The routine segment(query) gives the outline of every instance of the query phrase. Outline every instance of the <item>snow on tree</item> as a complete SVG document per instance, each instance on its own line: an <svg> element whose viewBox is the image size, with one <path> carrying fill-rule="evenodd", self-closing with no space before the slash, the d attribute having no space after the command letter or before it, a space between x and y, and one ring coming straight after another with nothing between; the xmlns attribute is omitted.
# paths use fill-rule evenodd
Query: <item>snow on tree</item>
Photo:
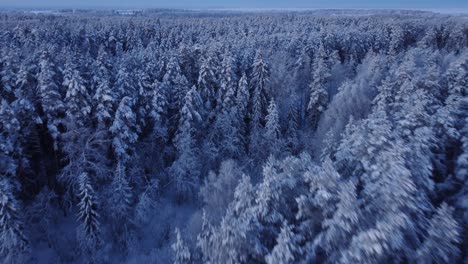
<svg viewBox="0 0 468 264"><path fill-rule="evenodd" d="M199 90L200 95L204 103L205 110L210 114L212 114L210 111L214 109L215 105L217 90L218 92L217 82L214 70L214 66L210 57L205 57L202 62L200 68L199 74L197 82L197 86Z"/></svg>
<svg viewBox="0 0 468 264"><path fill-rule="evenodd" d="M219 227L211 228L205 221L205 225L203 236L199 236L197 244L202 251L203 257L208 263L227 263L231 264L249 262L256 254L255 246L259 241L248 232L252 229L251 223L253 216L251 208L254 203L254 191L249 176L243 175L234 193L234 199L230 204L224 217Z"/></svg>
<svg viewBox="0 0 468 264"><path fill-rule="evenodd" d="M349 182L341 183L339 197L339 201L336 207L336 211L331 218L325 219L322 223L323 232L315 239L314 244L315 247L319 246L324 248L328 255L328 259L332 262L338 261L339 255L342 251L346 247L357 227L358 221L358 214L359 210L355 184L350 181Z"/></svg>
<svg viewBox="0 0 468 264"><path fill-rule="evenodd" d="M3 98L7 98L15 89L15 83L16 75L15 68L17 67L17 63L15 60L16 54L12 54L11 50L10 52L9 52L5 55L4 56L0 62L1 67L0 76L0 81L1 87L0 94Z"/></svg>
<svg viewBox="0 0 468 264"><path fill-rule="evenodd" d="M192 263L191 259L191 255L189 249L185 244L181 237L180 231L177 227L175 231L176 237L176 242L172 245L172 249L173 249L175 255L174 264L187 264Z"/></svg>
<svg viewBox="0 0 468 264"><path fill-rule="evenodd" d="M285 222L277 239L277 244L270 253L265 258L266 264L272 264L276 263L281 264L296 263L299 259L298 255L302 254L302 250L297 244L300 239L297 235L293 232L292 227Z"/></svg>
<svg viewBox="0 0 468 264"><path fill-rule="evenodd" d="M453 217L454 209L444 203L439 206L436 212L430 220L427 237L422 246L417 250L417 257L418 263L428 263L432 262L439 263L454 263L459 261L460 254L460 250L458 246L461 241L460 236L460 227L456 220Z"/></svg>
<svg viewBox="0 0 468 264"><path fill-rule="evenodd" d="M170 107L177 110L181 108L184 104L184 99L187 93L190 89L190 86L185 76L182 74L179 62L177 57L171 57L165 68L166 72L163 77L162 85L165 90L170 92L169 100Z"/></svg>
<svg viewBox="0 0 468 264"><path fill-rule="evenodd" d="M244 120L246 116L248 108L250 98L249 87L246 74L244 72L241 78L238 83L237 92L235 100L236 102L236 106L238 110L238 114L242 117L242 120Z"/></svg>
<svg viewBox="0 0 468 264"><path fill-rule="evenodd" d="M267 64L264 60L261 51L257 51L255 57L252 67L252 75L251 79L250 84L252 88L252 100L254 105L254 115L258 114L262 118L268 106L268 102L271 95L269 90L270 70ZM260 108L256 110L255 108Z"/></svg>
<svg viewBox="0 0 468 264"><path fill-rule="evenodd" d="M362 178L364 182L363 201L366 205L363 209L359 227L363 230L353 237L349 249L342 255L343 261L378 261L393 257L398 258L412 254L413 250L407 243L405 239L416 239L422 233L424 222L417 222L416 219L424 219L424 213L429 209L426 201L422 200L417 194L417 188L411 177L411 173L405 166L401 147L396 145L387 149L377 152L371 163L363 165L365 172ZM391 249L392 255L388 254Z"/></svg>
<svg viewBox="0 0 468 264"><path fill-rule="evenodd" d="M119 64L117 73L115 77L114 89L113 89L117 95L121 98L132 96L136 94L137 94L137 88L132 77L126 61L123 61Z"/></svg>
<svg viewBox="0 0 468 264"><path fill-rule="evenodd" d="M40 68L37 78L38 86L37 86L39 97L40 102L47 119L47 127L53 139L57 139L60 133L59 126L62 122L62 114L64 110L64 105L62 100L62 96L59 88L56 82L56 75L55 66L51 60L50 55L45 51L41 56L39 64Z"/></svg>
<svg viewBox="0 0 468 264"><path fill-rule="evenodd" d="M281 136L278 110L275 101L272 99L270 102L268 109L268 113L266 117L265 134L266 146L269 146L270 153L277 154L281 147L281 143L280 140Z"/></svg>
<svg viewBox="0 0 468 264"><path fill-rule="evenodd" d="M26 236L23 223L21 217L21 207L18 201L13 194L14 189L12 184L9 179L5 178L0 180L0 255L6 263L13 263L18 260L21 261L21 256L28 250L29 242Z"/></svg>
<svg viewBox="0 0 468 264"><path fill-rule="evenodd" d="M98 212L98 208L97 201L95 194L87 173L84 172L79 175L79 189L78 220L81 222L79 231L78 232L78 236L82 245L84 250L88 251L92 251L96 249L100 242L100 224L99 220L100 216Z"/></svg>
<svg viewBox="0 0 468 264"><path fill-rule="evenodd" d="M130 210L130 205L132 201L132 190L127 179L126 173L126 169L122 162L119 162L116 167L114 175L112 182L110 186L109 209L110 214L111 218L119 222L119 225L123 225L124 220L128 217L128 214Z"/></svg>
<svg viewBox="0 0 468 264"><path fill-rule="evenodd" d="M243 149L240 147L242 143L242 138L239 129L239 125L237 115L237 111L234 107L231 111L218 114L214 123L212 127L212 131L209 137L210 143L216 147L216 153L220 153L216 155L226 158L236 158L240 157Z"/></svg>
<svg viewBox="0 0 468 264"><path fill-rule="evenodd" d="M174 184L178 194L183 197L191 194L193 190L198 183L199 179L199 166L195 149L195 144L193 135L195 131L196 123L201 121L201 117L197 110L201 101L200 96L195 86L193 86L192 89L187 92L184 105L181 110L179 125L174 141L175 146L178 152L178 158L172 165L170 169Z"/></svg>
<svg viewBox="0 0 468 264"><path fill-rule="evenodd" d="M168 109L168 105L167 94L163 89L162 84L156 81L152 86L152 89L150 93L149 110L149 115L153 123L153 133L158 137L165 139L167 135L167 129L165 126L164 120L167 114Z"/></svg>
<svg viewBox="0 0 468 264"><path fill-rule="evenodd" d="M327 106L328 102L328 84L330 80L331 76L330 69L331 71L331 66L329 65L328 56L322 43L317 53L317 55L314 61L313 79L309 87L310 89L310 93L309 100L307 108L311 122L312 127L315 129L317 126L320 116L325 110Z"/></svg>
<svg viewBox="0 0 468 264"><path fill-rule="evenodd" d="M131 188L127 179L126 167L119 161L115 169L112 182L109 187L109 194L107 202L108 217L111 221L112 236L118 249L124 252L128 251L130 220L132 199L133 197Z"/></svg>
<svg viewBox="0 0 468 264"><path fill-rule="evenodd" d="M235 105L237 117L237 123L241 144L245 147L241 148L244 150L247 143L247 123L246 123L248 116L248 110L250 98L249 87L245 73L244 72L239 82L237 88L237 93L235 99Z"/></svg>
<svg viewBox="0 0 468 264"><path fill-rule="evenodd" d="M157 201L159 188L159 184L157 180L153 178L148 184L144 191L140 196L137 204L135 208L135 218L137 222L143 225L146 225L150 223L157 207Z"/></svg>
<svg viewBox="0 0 468 264"><path fill-rule="evenodd" d="M288 152L292 154L296 154L299 150L300 146L299 137L299 123L300 119L299 106L297 95L293 93L289 106L287 118L287 125L285 134L286 138Z"/></svg>
<svg viewBox="0 0 468 264"><path fill-rule="evenodd" d="M94 80L95 91L92 99L94 114L96 118L101 125L105 125L111 122L113 114L113 109L116 98L114 98L115 95L112 89L110 77L109 63L107 60L107 54L102 47L99 50L98 57L95 64L95 68L96 73L94 76Z"/></svg>
<svg viewBox="0 0 468 264"><path fill-rule="evenodd" d="M206 216L210 218L214 223L219 222L223 215L224 215L229 204L233 199L235 189L239 182L242 176L242 171L237 163L233 160L226 160L221 163L218 175L211 171L200 190L200 195L204 203L204 207L206 210Z"/></svg>
<svg viewBox="0 0 468 264"><path fill-rule="evenodd" d="M117 109L112 126L110 127L110 131L113 136L112 144L116 158L121 161L125 161L129 159L132 153L134 145L137 142L139 130L139 127L136 123L136 117L133 111L134 100L129 97L124 97L121 101Z"/></svg>
<svg viewBox="0 0 468 264"><path fill-rule="evenodd" d="M82 77L74 62L70 59L65 66L64 80L62 85L66 88L66 93L64 101L66 109L66 114L71 123L72 122L80 126L83 126L87 119L91 111L90 100L87 88L85 82Z"/></svg>
<svg viewBox="0 0 468 264"><path fill-rule="evenodd" d="M234 69L234 60L231 55L227 50L223 56L220 75L221 77L220 86L217 97L217 105L225 111L227 111L231 108L234 103L236 90L236 81Z"/></svg>
<svg viewBox="0 0 468 264"><path fill-rule="evenodd" d="M0 103L0 172L2 175L15 176L18 166L18 156L22 154L22 151L18 143L18 136L17 132L20 128L20 124L18 119L16 118L16 114L10 105L5 100L1 100Z"/></svg>

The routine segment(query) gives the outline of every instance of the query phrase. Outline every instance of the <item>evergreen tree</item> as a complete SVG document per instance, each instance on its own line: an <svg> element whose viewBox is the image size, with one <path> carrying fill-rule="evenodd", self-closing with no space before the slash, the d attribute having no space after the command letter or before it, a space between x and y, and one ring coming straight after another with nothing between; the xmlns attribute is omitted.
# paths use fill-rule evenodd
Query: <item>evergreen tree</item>
<svg viewBox="0 0 468 264"><path fill-rule="evenodd" d="M460 252L458 245L461 242L460 237L460 228L458 223L453 217L453 208L444 203L437 209L437 211L431 219L429 224L428 235L426 239L419 250L417 251L418 263L428 263L432 262L439 263L454 263L459 260Z"/></svg>
<svg viewBox="0 0 468 264"><path fill-rule="evenodd" d="M299 137L298 131L299 133L299 122L300 120L299 105L297 97L294 93L293 95L288 110L286 132L285 132L287 148L290 154L298 154L300 146Z"/></svg>
<svg viewBox="0 0 468 264"><path fill-rule="evenodd" d="M87 120L87 119L91 111L89 94L84 81L78 69L75 65L73 61L68 61L65 67L64 79L63 84L66 90L66 94L64 102L67 110L66 113L67 116L70 121L82 127Z"/></svg>
<svg viewBox="0 0 468 264"><path fill-rule="evenodd" d="M156 81L152 86L152 90L150 93L150 99L148 107L149 109L149 116L153 124L153 132L156 136L165 140L167 136L167 131L165 120L167 116L168 107L168 103L166 91L163 90L162 84Z"/></svg>
<svg viewBox="0 0 468 264"><path fill-rule="evenodd" d="M59 129L59 125L63 123L62 118L63 118L64 106L61 95L60 90L56 82L56 74L55 67L50 58L48 53L44 52L41 56L40 63L39 61L40 70L37 77L38 83L38 89L39 97L41 104L43 110L47 121L47 127L53 139L57 139L60 133Z"/></svg>
<svg viewBox="0 0 468 264"><path fill-rule="evenodd" d="M176 237L176 242L172 245L172 249L174 250L175 257L174 264L187 264L192 263L191 259L191 255L189 249L185 244L181 237L180 231L177 227L175 231Z"/></svg>
<svg viewBox="0 0 468 264"><path fill-rule="evenodd" d="M352 182L348 182L344 183L341 183L339 197L339 202L337 205L336 210L332 218L326 219L322 222L322 227L324 231L315 239L314 246L319 246L324 248L327 253L329 262L337 262L341 252L346 248L346 246L357 227L358 221L358 210L359 212L358 201L356 195L356 185Z"/></svg>
<svg viewBox="0 0 468 264"><path fill-rule="evenodd" d="M253 96L252 98L253 104L253 109L254 115L256 114L260 115L260 118L263 122L263 117L266 110L268 106L268 102L271 95L269 88L270 74L270 70L267 64L264 60L262 55L260 51L257 51L252 67L251 88ZM257 111L258 113L254 113Z"/></svg>
<svg viewBox="0 0 468 264"><path fill-rule="evenodd" d="M113 236L118 247L118 248L124 252L128 249L129 235L129 218L132 200L132 190L126 178L126 168L120 161L116 167L113 180L110 186L110 194L108 202L109 217L112 222L111 226L113 231Z"/></svg>
<svg viewBox="0 0 468 264"><path fill-rule="evenodd" d="M311 122L312 128L316 128L321 114L324 112L328 104L328 87L331 76L330 70L331 71L329 59L324 47L322 43L319 48L318 53L315 59L314 64L313 80L310 86L310 93L308 107L309 115Z"/></svg>
<svg viewBox="0 0 468 264"><path fill-rule="evenodd" d="M236 82L234 68L234 60L229 52L226 51L223 57L221 68L220 76L221 78L220 82L220 86L217 97L217 104L220 108L222 106L223 111L227 111L231 108L234 103L236 90Z"/></svg>
<svg viewBox="0 0 468 264"><path fill-rule="evenodd" d="M265 134L266 146L269 146L270 153L277 154L281 148L280 143L281 134L280 129L278 112L277 107L273 98L270 102L268 109L268 113L266 117Z"/></svg>
<svg viewBox="0 0 468 264"><path fill-rule="evenodd" d="M99 220L100 217L98 212L97 203L95 195L94 190L91 184L87 173L84 172L79 175L79 202L78 206L79 208L78 219L81 223L80 228L78 235L84 251L94 251L99 244L100 225Z"/></svg>
<svg viewBox="0 0 468 264"><path fill-rule="evenodd" d="M284 223L280 233L277 239L277 243L270 254L265 257L266 263L271 264L277 263L281 264L296 263L299 259L301 252L301 248L297 244L299 239L292 229L291 226L286 223Z"/></svg>
<svg viewBox="0 0 468 264"><path fill-rule="evenodd" d="M16 261L24 261L21 256L28 250L29 242L24 231L24 226L21 217L21 208L18 201L13 194L13 187L8 178L4 178L0 180L0 257L7 263L16 263Z"/></svg>
<svg viewBox="0 0 468 264"><path fill-rule="evenodd" d="M113 114L113 109L116 98L114 98L115 94L112 90L111 82L110 69L109 71L110 66L107 58L107 54L102 47L99 50L98 57L95 64L95 69L96 73L94 76L94 86L95 90L94 94L92 98L95 117L102 126L106 125L111 122Z"/></svg>
<svg viewBox="0 0 468 264"><path fill-rule="evenodd" d="M133 110L134 101L129 97L124 97L121 101L117 109L112 126L110 127L110 131L113 136L112 144L114 149L115 157L120 161L125 161L129 159L133 151L134 144L136 143L138 138L139 128L136 122L136 117Z"/></svg>
<svg viewBox="0 0 468 264"><path fill-rule="evenodd" d="M111 194L109 198L109 210L111 218L117 221L119 225L123 225L128 216L132 199L132 190L126 178L126 168L120 161L116 167L113 180L110 186Z"/></svg>
<svg viewBox="0 0 468 264"><path fill-rule="evenodd" d="M178 158L172 165L170 169L174 179L174 183L178 194L183 197L189 195L198 184L199 173L199 166L196 155L194 138L193 137L195 131L196 123L201 121L201 117L196 106L200 104L201 99L194 85L191 90L187 94L185 98L185 103L182 108L178 131L174 141L175 146L178 152Z"/></svg>
<svg viewBox="0 0 468 264"><path fill-rule="evenodd" d="M216 95L218 91L217 82L215 74L214 67L212 63L211 58L205 57L202 62L200 68L199 74L197 82L197 86L199 90L207 114L212 114L211 110L215 109L216 105Z"/></svg>

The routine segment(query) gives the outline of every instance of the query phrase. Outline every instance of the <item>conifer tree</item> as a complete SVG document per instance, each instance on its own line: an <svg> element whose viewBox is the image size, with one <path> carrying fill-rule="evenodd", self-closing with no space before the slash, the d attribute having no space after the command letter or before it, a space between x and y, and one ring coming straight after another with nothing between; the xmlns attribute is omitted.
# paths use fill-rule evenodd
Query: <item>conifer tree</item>
<svg viewBox="0 0 468 264"><path fill-rule="evenodd" d="M115 155L119 161L124 161L128 160L132 153L134 145L138 139L139 127L136 123L136 117L133 111L134 100L129 97L124 97L121 101L117 109L112 126L110 128L110 132L112 133L113 137L112 143Z"/></svg>
<svg viewBox="0 0 468 264"><path fill-rule="evenodd" d="M28 250L29 242L24 231L24 226L21 217L21 209L19 202L14 196L13 191L13 187L8 178L4 178L0 180L0 257L7 263L14 263L21 260L22 255Z"/></svg>
<svg viewBox="0 0 468 264"><path fill-rule="evenodd" d="M56 73L53 62L51 61L50 56L46 51L41 55L40 64L39 62L40 70L37 77L38 83L38 89L41 105L47 119L47 126L51 135L53 139L57 139L60 133L59 129L59 125L63 123L62 116L64 109L64 105L62 100L62 96L59 88L56 82Z"/></svg>
<svg viewBox="0 0 468 264"><path fill-rule="evenodd" d="M97 203L95 195L94 190L91 184L87 173L83 172L83 173L79 175L79 196L79 202L78 206L79 208L78 219L81 223L80 228L78 235L84 248L87 250L95 250L99 243L100 225L99 220L100 216L98 212Z"/></svg>
<svg viewBox="0 0 468 264"><path fill-rule="evenodd" d="M272 252L265 257L266 263L271 264L277 263L280 264L296 263L299 259L299 257L302 252L301 248L297 245L300 239L293 231L291 226L284 222L279 235L277 239L277 245L273 248Z"/></svg>
<svg viewBox="0 0 468 264"><path fill-rule="evenodd" d="M90 100L87 88L85 82L82 77L77 67L71 58L65 65L65 71L63 85L66 89L66 93L64 101L66 109L66 113L67 117L71 122L75 123L80 126L83 126L87 120L89 115L91 111Z"/></svg>
<svg viewBox="0 0 468 264"><path fill-rule="evenodd" d="M196 123L201 121L201 117L197 110L201 100L195 86L194 85L190 91L186 94L184 107L182 107L178 130L174 142L176 148L178 152L178 158L172 165L170 169L171 173L174 178L175 187L179 196L184 197L191 194L194 188L197 186L199 178L199 166L196 155L194 137Z"/></svg>
<svg viewBox="0 0 468 264"><path fill-rule="evenodd" d="M173 249L175 255L174 264L188 264L192 263L191 259L191 255L189 249L185 244L181 237L180 231L177 227L175 231L176 237L176 242L172 245L172 249Z"/></svg>
<svg viewBox="0 0 468 264"><path fill-rule="evenodd" d="M313 79L310 85L310 93L308 107L309 115L311 122L312 128L316 128L321 114L325 111L328 103L328 87L331 76L331 68L328 56L322 43L321 44L314 62L314 66Z"/></svg>
<svg viewBox="0 0 468 264"><path fill-rule="evenodd" d="M429 224L428 235L421 248L417 251L418 263L428 263L432 262L439 263L454 263L459 260L460 252L458 245L461 241L460 236L460 228L458 223L453 217L454 210L444 202L437 210L433 217L431 219Z"/></svg>

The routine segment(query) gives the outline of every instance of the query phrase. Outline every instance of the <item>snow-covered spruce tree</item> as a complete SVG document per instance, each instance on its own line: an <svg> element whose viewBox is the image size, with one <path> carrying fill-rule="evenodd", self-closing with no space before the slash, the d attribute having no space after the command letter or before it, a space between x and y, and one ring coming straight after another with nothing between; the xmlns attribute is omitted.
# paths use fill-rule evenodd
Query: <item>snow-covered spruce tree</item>
<svg viewBox="0 0 468 264"><path fill-rule="evenodd" d="M16 69L18 63L15 58L19 56L11 51L10 50L0 61L0 94L3 98L7 98L11 96L15 89Z"/></svg>
<svg viewBox="0 0 468 264"><path fill-rule="evenodd" d="M78 238L82 247L83 253L88 254L92 253L100 246L100 224L99 220L100 216L98 212L97 197L96 199L95 193L90 181L87 173L84 172L79 175L79 190L78 219L80 222L80 226L78 232Z"/></svg>
<svg viewBox="0 0 468 264"><path fill-rule="evenodd" d="M261 51L257 51L255 57L252 67L252 74L250 83L253 96L252 98L253 110L251 111L258 111L262 118L265 113L268 106L269 99L271 95L269 88L270 74L270 70L267 64L264 60ZM255 109L257 107L260 109Z"/></svg>
<svg viewBox="0 0 468 264"><path fill-rule="evenodd" d="M258 160L263 160L265 155L266 150L262 146L262 141L263 137L262 132L263 129L264 115L262 111L261 101L260 101L257 93L256 95L254 90L252 110L251 111L250 124L249 133L250 131L249 140L249 147L248 149L251 155L255 154L254 158Z"/></svg>
<svg viewBox="0 0 468 264"><path fill-rule="evenodd" d="M118 96L118 98L123 98L127 96L133 96L137 94L137 86L134 81L133 77L127 65L129 62L125 60L124 60L119 63L118 70L115 77L115 81L113 90Z"/></svg>
<svg viewBox="0 0 468 264"><path fill-rule="evenodd" d="M210 145L215 147L217 155L224 158L239 158L243 150L240 146L242 143L239 128L237 116L237 108L233 108L227 112L223 112L217 115L216 119L212 127L212 131L209 137ZM215 161L217 157L213 157Z"/></svg>
<svg viewBox="0 0 468 264"><path fill-rule="evenodd" d="M266 264L283 264L296 263L300 260L300 256L302 253L302 249L297 245L301 238L301 237L294 233L291 226L285 222L277 239L277 243L270 254L265 257Z"/></svg>
<svg viewBox="0 0 468 264"><path fill-rule="evenodd" d="M218 108L220 108L224 111L231 108L233 103L234 103L236 90L236 82L237 82L234 69L235 65L234 59L230 53L226 50L227 51L223 54L223 58L221 66L220 78L220 85L219 90L217 96L217 102Z"/></svg>
<svg viewBox="0 0 468 264"><path fill-rule="evenodd" d="M191 259L191 255L189 249L185 244L181 236L180 231L177 227L175 233L176 237L176 241L172 246L172 248L174 252L174 264L188 264L192 263Z"/></svg>
<svg viewBox="0 0 468 264"><path fill-rule="evenodd" d="M113 114L113 109L116 98L111 86L109 63L107 59L108 55L102 47L99 50L98 57L94 65L95 69L95 74L93 78L93 83L95 91L92 100L93 110L95 117L100 125L104 127L107 126L111 122Z"/></svg>
<svg viewBox="0 0 468 264"><path fill-rule="evenodd" d="M268 107L268 113L266 117L265 132L265 138L264 136L265 143L265 147L268 147L269 153L273 155L277 155L281 149L281 133L279 121L279 115L277 107L273 98Z"/></svg>
<svg viewBox="0 0 468 264"><path fill-rule="evenodd" d="M322 247L327 253L328 262L337 262L342 250L346 248L351 238L357 227L358 221L358 212L359 210L355 184L352 181L340 183L339 201L336 207L336 210L332 217L324 220L322 224L323 231L317 236L313 243L313 248Z"/></svg>
<svg viewBox="0 0 468 264"><path fill-rule="evenodd" d="M310 89L310 94L307 108L312 128L316 129L320 116L325 110L327 106L329 98L328 89L329 83L331 76L331 68L327 53L325 49L323 44L321 44L317 53L314 63L313 75L313 79L309 87Z"/></svg>
<svg viewBox="0 0 468 264"><path fill-rule="evenodd" d="M255 256L259 257L257 253L259 242L257 238L249 233L253 227L251 223L254 216L251 209L254 204L254 190L249 177L244 174L234 193L234 199L230 204L224 217L221 222L219 227L215 227L211 228L209 224L205 223L205 231L198 237L197 246L201 249L204 261L208 263L225 263L229 264L240 263L245 263L253 260Z"/></svg>
<svg viewBox="0 0 468 264"><path fill-rule="evenodd" d="M29 242L25 233L21 215L22 209L20 204L13 194L13 188L12 184L8 178L2 178L0 181L0 258L3 259L4 263L15 263L25 261L24 257L29 249Z"/></svg>
<svg viewBox="0 0 468 264"><path fill-rule="evenodd" d="M289 106L287 118L287 125L285 133L286 139L286 147L289 153L294 155L298 154L300 148L299 135L299 123L300 119L299 106L298 98L296 94L293 94Z"/></svg>
<svg viewBox="0 0 468 264"><path fill-rule="evenodd" d="M149 113L151 110L150 102L151 100L151 93L154 89L153 85L153 81L151 79L150 75L147 71L143 68L136 71L137 81L136 79L137 92L135 96L136 98L136 108L135 112L137 116L137 124L142 128L143 134L148 126L149 117Z"/></svg>
<svg viewBox="0 0 468 264"><path fill-rule="evenodd" d="M113 237L118 249L124 252L128 249L129 223L132 198L132 190L126 177L126 169L122 162L117 163L113 180L109 187L109 195L107 205L109 220L112 220L111 225L113 233Z"/></svg>
<svg viewBox="0 0 468 264"><path fill-rule="evenodd" d="M40 68L37 78L37 86L40 102L45 115L47 127L53 139L56 141L60 133L59 126L63 122L64 106L61 93L56 81L56 73L55 66L51 60L50 56L46 51L41 56L39 64ZM57 146L55 142L55 147Z"/></svg>
<svg viewBox="0 0 468 264"><path fill-rule="evenodd" d="M196 147L193 136L195 129L197 123L201 122L201 117L198 111L201 99L199 93L194 85L192 89L187 92L184 105L181 111L178 130L174 140L174 143L178 153L177 159L170 168L173 183L178 194L181 198L190 196L198 184L200 171L200 166L195 147Z"/></svg>
<svg viewBox="0 0 468 264"><path fill-rule="evenodd" d="M244 72L241 78L238 83L237 90L237 92L235 100L239 115L242 116L242 120L245 120L248 109L249 102L250 98L249 86L246 74Z"/></svg>
<svg viewBox="0 0 468 264"><path fill-rule="evenodd" d="M113 136L112 144L116 158L120 161L125 161L129 159L132 154L134 146L138 139L139 127L136 122L136 116L133 111L134 101L131 97L124 97L121 101L117 109L112 126L110 127L110 131Z"/></svg>
<svg viewBox="0 0 468 264"><path fill-rule="evenodd" d="M248 108L250 99L249 86L247 79L247 77L244 72L242 76L239 81L235 101L237 117L238 121L237 120L241 143L244 147L244 151L247 144L247 128Z"/></svg>
<svg viewBox="0 0 468 264"><path fill-rule="evenodd" d="M179 62L177 57L171 57L168 62L165 68L166 71L163 77L162 84L164 90L170 92L169 100L169 104L170 108L177 111L181 109L184 104L184 99L187 93L190 89L190 86L186 78L183 74L181 70Z"/></svg>
<svg viewBox="0 0 468 264"><path fill-rule="evenodd" d="M430 205L426 196L418 192L410 171L405 165L404 154L404 149L399 141L394 139L394 132L390 130L389 124L384 114L381 113L371 117L363 123L362 131L357 134L367 135L367 142L356 142L361 150L353 155L359 155L361 168L354 172L359 172L363 186L361 202L365 205L359 213L358 232L352 239L349 248L341 255L341 261L345 262L354 261L364 261L368 262L407 258L411 259L425 225L424 216L430 209ZM350 146L350 150L358 150Z"/></svg>
<svg viewBox="0 0 468 264"><path fill-rule="evenodd" d="M20 145L18 141L18 136L17 132L20 128L20 124L18 119L16 117L17 114L14 110L8 103L6 100L1 100L0 103L0 174L3 175L12 177L16 176L16 174L18 167L18 162L22 157L23 153Z"/></svg>
<svg viewBox="0 0 468 264"><path fill-rule="evenodd" d="M218 91L218 87L217 80L215 74L215 70L211 58L205 57L202 61L200 68L197 82L197 86L199 90L200 95L204 104L204 107L207 115L213 115L212 110L217 107L216 102L216 95Z"/></svg>
<svg viewBox="0 0 468 264"><path fill-rule="evenodd" d="M417 252L417 259L418 263L429 263L433 262L438 263L455 263L460 260L460 250L458 246L461 241L460 236L460 228L458 223L453 217L453 208L444 203L442 203L431 219L429 225L428 234L421 247Z"/></svg>
<svg viewBox="0 0 468 264"><path fill-rule="evenodd" d="M153 128L153 135L166 141L167 135L167 125L165 119L167 116L168 107L169 103L168 103L166 91L163 89L162 84L156 81L152 85L152 89L149 96L149 100L148 104L149 112L148 114L152 122Z"/></svg>
<svg viewBox="0 0 468 264"><path fill-rule="evenodd" d="M74 127L78 126L82 126L88 121L88 117L91 111L90 101L90 97L86 85L85 81L82 77L75 63L73 58L69 58L65 66L64 76L64 80L62 84L66 91L65 99L64 100L68 122L73 123L67 125Z"/></svg>

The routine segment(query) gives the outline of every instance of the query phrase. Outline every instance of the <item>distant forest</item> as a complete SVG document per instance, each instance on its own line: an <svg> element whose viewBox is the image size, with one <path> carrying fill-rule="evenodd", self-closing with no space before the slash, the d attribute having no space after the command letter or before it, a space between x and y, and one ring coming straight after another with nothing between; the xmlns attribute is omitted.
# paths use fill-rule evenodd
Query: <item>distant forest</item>
<svg viewBox="0 0 468 264"><path fill-rule="evenodd" d="M468 18L415 11L377 11L241 12L162 10L131 12L87 11L40 13L0 11L0 263L261 263L274 264L303 263L467 263L468 254Z"/></svg>

